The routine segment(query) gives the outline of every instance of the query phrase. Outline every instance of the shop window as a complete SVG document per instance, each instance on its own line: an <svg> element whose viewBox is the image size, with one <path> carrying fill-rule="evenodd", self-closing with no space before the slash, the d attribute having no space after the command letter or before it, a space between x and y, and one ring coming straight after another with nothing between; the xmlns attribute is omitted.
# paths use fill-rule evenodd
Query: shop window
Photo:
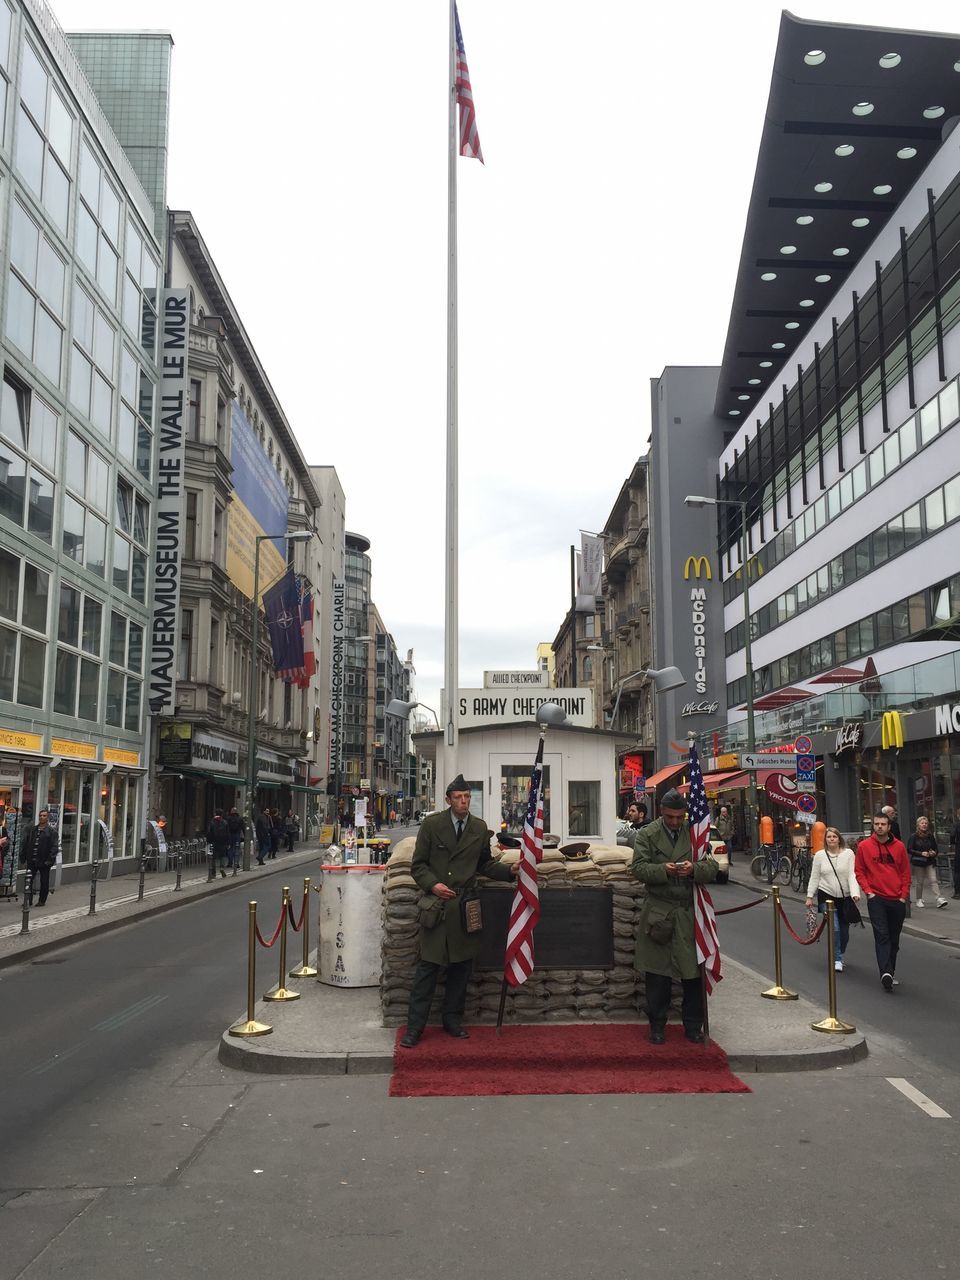
<svg viewBox="0 0 960 1280"><path fill-rule="evenodd" d="M529 765L511 765L503 764L501 768L500 790L501 794L501 820L507 824L507 830L515 835L522 832L526 815L529 793L531 770ZM551 828L550 807L550 765L543 765L543 776L544 830L548 832ZM475 785L479 790L482 801L482 783L471 784L471 792Z"/></svg>

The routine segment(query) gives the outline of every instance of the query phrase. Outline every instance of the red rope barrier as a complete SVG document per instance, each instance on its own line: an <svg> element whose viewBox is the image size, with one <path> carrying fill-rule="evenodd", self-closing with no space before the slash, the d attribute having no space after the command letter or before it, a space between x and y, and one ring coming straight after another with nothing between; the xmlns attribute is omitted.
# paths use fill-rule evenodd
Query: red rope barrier
<svg viewBox="0 0 960 1280"><path fill-rule="evenodd" d="M817 929L811 936L806 939L802 939L792 928L781 903L780 902L779 907L780 915L788 931L795 940L801 945L809 945L817 941L821 935L826 925L826 915L821 921Z"/></svg>
<svg viewBox="0 0 960 1280"><path fill-rule="evenodd" d="M292 901L288 900L288 905L289 921L294 932L299 932L303 924L306 903L302 903L299 920L295 919L293 910Z"/></svg>
<svg viewBox="0 0 960 1280"><path fill-rule="evenodd" d="M747 909L765 902L769 900L768 895L763 896L747 903L735 907L723 909L714 912L716 916L731 914Z"/></svg>
<svg viewBox="0 0 960 1280"><path fill-rule="evenodd" d="M261 945L268 949L272 947L276 942L280 934L284 921L286 913L282 907L279 920L273 936L269 942L265 941L259 929L259 925L256 926L256 936Z"/></svg>

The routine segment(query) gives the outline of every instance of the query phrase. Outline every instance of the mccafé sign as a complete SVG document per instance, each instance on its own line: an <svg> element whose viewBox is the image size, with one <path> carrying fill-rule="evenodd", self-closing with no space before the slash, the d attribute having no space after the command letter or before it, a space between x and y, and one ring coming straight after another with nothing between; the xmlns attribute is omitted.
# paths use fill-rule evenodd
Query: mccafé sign
<svg viewBox="0 0 960 1280"><path fill-rule="evenodd" d="M862 744L863 734L863 722L852 722L843 725L836 733L835 754L839 755L846 750L859 748Z"/></svg>

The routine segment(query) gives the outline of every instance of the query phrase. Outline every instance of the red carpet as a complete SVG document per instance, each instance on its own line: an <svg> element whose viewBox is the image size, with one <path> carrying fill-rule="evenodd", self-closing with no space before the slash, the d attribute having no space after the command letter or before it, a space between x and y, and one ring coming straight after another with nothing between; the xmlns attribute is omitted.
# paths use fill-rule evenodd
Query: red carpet
<svg viewBox="0 0 960 1280"><path fill-rule="evenodd" d="M403 1029L398 1030L389 1095L396 1097L445 1097L566 1094L693 1093L747 1093L751 1089L730 1072L724 1051L712 1041L708 1048L687 1042L679 1025L668 1026L665 1046L650 1045L647 1026L638 1024L507 1025L498 1039L491 1026L471 1027L469 1040L455 1040L436 1027L428 1027L419 1045L411 1050L398 1047Z"/></svg>

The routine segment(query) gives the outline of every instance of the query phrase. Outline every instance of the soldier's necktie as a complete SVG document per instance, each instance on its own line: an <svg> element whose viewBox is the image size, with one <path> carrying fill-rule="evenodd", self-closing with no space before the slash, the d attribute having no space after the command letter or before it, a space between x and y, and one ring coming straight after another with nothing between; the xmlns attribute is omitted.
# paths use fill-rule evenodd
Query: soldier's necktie
<svg viewBox="0 0 960 1280"><path fill-rule="evenodd" d="M458 819L457 824L457 840L461 839L463 828L463 821Z"/></svg>

